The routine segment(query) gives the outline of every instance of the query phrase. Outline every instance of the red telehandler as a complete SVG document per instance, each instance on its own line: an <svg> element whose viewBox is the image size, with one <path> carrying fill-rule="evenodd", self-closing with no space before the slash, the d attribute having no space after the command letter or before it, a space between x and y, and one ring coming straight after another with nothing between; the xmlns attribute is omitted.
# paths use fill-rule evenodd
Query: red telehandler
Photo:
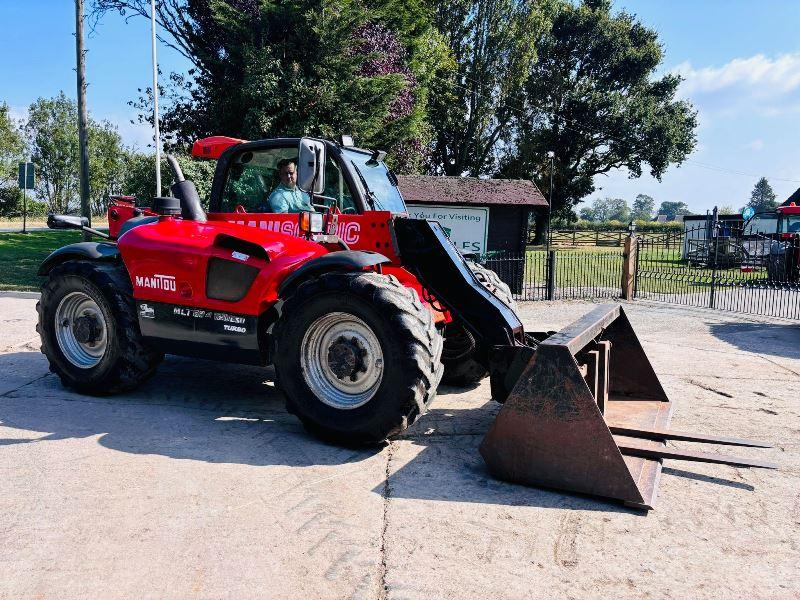
<svg viewBox="0 0 800 600"><path fill-rule="evenodd" d="M652 507L663 458L698 460L748 466L773 466L756 460L666 449L666 439L760 446L760 442L682 433L668 429L672 407L620 305L602 306L557 334L525 332L507 287L491 272L463 258L437 222L409 218L394 175L383 163L384 153L313 138L246 141L214 136L194 143L193 154L217 161L207 214L192 182L185 180L175 159L169 158L174 178L170 197L155 198L150 206L138 206L132 198L118 198L110 205L108 239L72 244L53 252L39 268L43 280L38 327L50 366L64 384L88 395L129 391L151 376L165 353L274 366L277 386L286 397L287 408L315 435L338 444L377 443L406 429L427 410L445 373L458 383L475 382L489 372L493 400L506 403L480 447L491 472L506 480L605 496L645 509ZM308 194L309 209L295 214L271 213L270 195L278 183L276 174L289 160L297 165L297 187ZM51 215L50 226L89 230L80 218Z"/></svg>

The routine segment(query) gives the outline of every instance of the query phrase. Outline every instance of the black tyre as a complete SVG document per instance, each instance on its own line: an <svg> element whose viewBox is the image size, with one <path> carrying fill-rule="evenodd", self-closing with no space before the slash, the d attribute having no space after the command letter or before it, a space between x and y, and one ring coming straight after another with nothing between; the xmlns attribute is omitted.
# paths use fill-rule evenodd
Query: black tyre
<svg viewBox="0 0 800 600"><path fill-rule="evenodd" d="M506 283L502 281L497 273L490 269L472 261L467 261L469 266L479 281L505 304L515 312L517 311L517 306L510 288Z"/></svg>
<svg viewBox="0 0 800 600"><path fill-rule="evenodd" d="M41 338L41 349L48 359L51 371L59 376L63 384L85 394L103 395L132 390L153 374L163 355L147 346L141 336L132 295L130 280L121 266L83 261L69 261L52 269L41 288L41 298L37 305L38 319L37 330Z"/></svg>
<svg viewBox="0 0 800 600"><path fill-rule="evenodd" d="M780 283L789 281L789 263L786 251L777 244L774 243L768 256L767 265L768 279L774 283Z"/></svg>
<svg viewBox="0 0 800 600"><path fill-rule="evenodd" d="M286 396L287 409L298 417L312 434L334 443L346 445L377 443L404 430L423 414L434 397L443 371L440 359L443 341L435 327L431 313L421 304L414 291L403 286L395 277L366 272L349 273L333 272L305 281L284 304L281 317L274 330L274 361L278 386Z"/></svg>
<svg viewBox="0 0 800 600"><path fill-rule="evenodd" d="M445 370L442 382L455 387L473 387L489 374L484 361L479 358L480 351L473 336L461 323L456 320L446 325L444 333L445 339L442 360ZM509 286L499 278L495 272L472 261L466 261L479 281L506 305L516 312L517 307Z"/></svg>

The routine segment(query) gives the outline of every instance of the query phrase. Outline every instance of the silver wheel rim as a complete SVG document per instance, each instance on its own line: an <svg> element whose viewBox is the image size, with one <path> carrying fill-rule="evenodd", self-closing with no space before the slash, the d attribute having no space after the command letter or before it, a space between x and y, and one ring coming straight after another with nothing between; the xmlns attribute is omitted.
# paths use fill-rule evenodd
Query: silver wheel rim
<svg viewBox="0 0 800 600"><path fill-rule="evenodd" d="M384 369L383 353L376 335L366 323L352 314L341 312L334 312L316 319L307 330L303 338L301 352L301 367L306 384L320 401L334 408L348 410L363 406L373 397L381 383Z"/></svg>
<svg viewBox="0 0 800 600"><path fill-rule="evenodd" d="M107 348L107 325L102 311L94 299L82 292L72 292L64 297L59 304L55 313L55 331L57 342L65 358L72 364L85 370L94 367L102 360Z"/></svg>

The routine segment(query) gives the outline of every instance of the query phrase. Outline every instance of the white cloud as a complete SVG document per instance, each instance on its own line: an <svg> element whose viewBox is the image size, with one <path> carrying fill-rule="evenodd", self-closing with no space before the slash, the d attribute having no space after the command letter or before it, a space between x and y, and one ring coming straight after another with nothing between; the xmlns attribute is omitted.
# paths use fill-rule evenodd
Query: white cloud
<svg viewBox="0 0 800 600"><path fill-rule="evenodd" d="M757 151L761 151L765 145L764 140L759 138L760 139L755 139L748 143L742 146L743 149Z"/></svg>
<svg viewBox="0 0 800 600"><path fill-rule="evenodd" d="M709 93L731 88L747 89L768 96L774 94L788 94L800 88L800 53L780 54L773 59L761 54L746 58L735 58L720 67L708 67L696 68L688 61L678 65L673 71L684 78L680 88L681 95L688 96L700 93Z"/></svg>

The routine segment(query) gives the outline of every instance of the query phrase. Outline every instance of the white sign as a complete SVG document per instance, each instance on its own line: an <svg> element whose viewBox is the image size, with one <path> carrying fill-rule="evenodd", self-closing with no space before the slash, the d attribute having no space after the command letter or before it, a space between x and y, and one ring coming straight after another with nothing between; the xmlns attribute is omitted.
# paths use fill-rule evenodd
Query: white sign
<svg viewBox="0 0 800 600"><path fill-rule="evenodd" d="M438 221L449 237L460 251L467 253L485 254L487 249L487 241L489 218L489 209L431 205L407 205L408 214L413 218Z"/></svg>

